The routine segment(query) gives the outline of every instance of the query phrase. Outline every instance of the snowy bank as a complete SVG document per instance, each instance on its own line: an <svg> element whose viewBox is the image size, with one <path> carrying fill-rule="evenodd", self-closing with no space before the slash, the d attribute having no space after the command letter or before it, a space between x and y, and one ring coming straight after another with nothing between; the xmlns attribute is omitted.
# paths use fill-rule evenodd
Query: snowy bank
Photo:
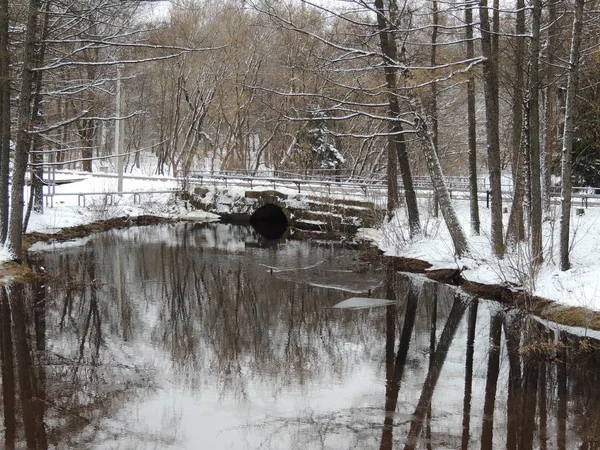
<svg viewBox="0 0 600 450"><path fill-rule="evenodd" d="M527 244L512 250L500 261L492 254L489 236L489 211L483 203L480 208L481 234L477 235L468 232L470 225L468 200L454 200L456 211L462 225L468 236L471 253L469 257L458 259L454 257L452 242L442 218L434 218L428 213L427 200L421 200L420 210L424 234L411 242L408 238L407 220L404 208L400 208L394 218L379 229L360 229L359 237L373 241L388 256L400 256L428 261L434 268L448 268L461 269L463 277L470 281L491 284L508 284L520 286L535 295L553 300L565 305L600 310L600 260L597 256L600 244L600 208L591 207L585 210L585 215L572 215L572 228L573 247L571 257L573 268L563 273L558 268L558 211L544 221L546 240L544 244L544 262L538 273L533 273L529 261ZM175 202L172 194L145 194L137 199L133 195L113 196L108 204L103 193L116 191L117 177L98 177L85 174L77 174L78 181L57 187L63 195L55 197L54 207L46 207L43 214L32 213L27 232L55 233L62 229L117 217L134 217L145 215L193 220L209 220L216 216L200 211L186 210L182 202ZM162 177L147 177L143 179L124 178L123 190L128 192L141 191L164 191L178 188L176 180ZM87 201L85 207L78 205L78 192L99 193ZM0 248L0 261L9 261L12 257L6 248ZM234 196L242 194L245 189L230 188L229 193Z"/></svg>

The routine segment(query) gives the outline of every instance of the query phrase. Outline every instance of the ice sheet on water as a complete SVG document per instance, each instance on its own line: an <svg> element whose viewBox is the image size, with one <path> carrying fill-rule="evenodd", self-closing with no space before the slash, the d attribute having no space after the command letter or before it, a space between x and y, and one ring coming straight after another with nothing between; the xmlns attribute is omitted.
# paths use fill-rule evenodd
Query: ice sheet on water
<svg viewBox="0 0 600 450"><path fill-rule="evenodd" d="M384 306L395 303L394 301L386 299L373 298L369 297L353 297L336 304L332 308L345 309L364 309L368 308Z"/></svg>

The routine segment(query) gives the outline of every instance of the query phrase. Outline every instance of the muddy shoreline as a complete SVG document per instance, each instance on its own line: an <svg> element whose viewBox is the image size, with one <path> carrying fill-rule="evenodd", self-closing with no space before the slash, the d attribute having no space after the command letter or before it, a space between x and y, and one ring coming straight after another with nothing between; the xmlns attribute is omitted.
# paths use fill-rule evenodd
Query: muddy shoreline
<svg viewBox="0 0 600 450"><path fill-rule="evenodd" d="M563 325L600 330L600 313L580 307L568 307L547 299L531 295L524 291L512 286L479 283L465 279L459 269L431 269L433 265L426 261L398 256L385 256L379 249L371 248L360 259L372 260L379 259L383 264L392 263L396 271L422 275L431 280L458 287L468 294L482 298L496 301L508 307L520 308L543 319ZM27 249L37 242L62 242L87 236L94 233L136 226L144 226L179 222L179 218L166 218L148 215L132 218L122 217L62 229L56 233L49 234L36 232L24 235L24 248ZM27 252L24 265L13 262L5 263L0 268L1 277L5 283L11 280L19 282L28 282L48 275L38 273L29 268Z"/></svg>

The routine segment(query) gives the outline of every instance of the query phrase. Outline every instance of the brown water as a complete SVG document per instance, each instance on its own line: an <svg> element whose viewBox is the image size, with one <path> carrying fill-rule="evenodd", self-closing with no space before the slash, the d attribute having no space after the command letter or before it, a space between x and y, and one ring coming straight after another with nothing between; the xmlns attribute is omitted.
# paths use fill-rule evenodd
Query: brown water
<svg viewBox="0 0 600 450"><path fill-rule="evenodd" d="M360 260L358 252L329 243L288 241L266 244L248 227L181 224L130 229L101 234L82 241L39 248L35 256L55 279L47 285L15 286L1 290L3 403L0 448L26 448L89 449L519 449L600 449L600 345L596 339L580 336L585 330L563 330L491 302L466 298L446 286L406 276ZM363 309L339 309L332 306L351 297L367 297L395 300L393 305Z"/></svg>

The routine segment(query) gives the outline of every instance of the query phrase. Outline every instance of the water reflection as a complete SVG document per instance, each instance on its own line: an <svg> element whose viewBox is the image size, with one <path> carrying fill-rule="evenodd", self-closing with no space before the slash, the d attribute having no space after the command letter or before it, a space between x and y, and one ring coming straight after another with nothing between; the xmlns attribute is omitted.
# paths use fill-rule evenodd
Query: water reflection
<svg viewBox="0 0 600 450"><path fill-rule="evenodd" d="M597 340L570 334L493 303L465 298L450 288L396 273L391 267L365 266L356 252L333 245L284 241L265 247L250 228L214 225L174 225L140 228L102 234L77 245L48 247L39 253L45 267L56 277L48 286L38 284L0 288L3 448L186 449L206 448L411 449L432 448L599 449L599 404L600 351ZM332 306L348 298L367 294L396 301L392 305L360 310L336 309Z"/></svg>

